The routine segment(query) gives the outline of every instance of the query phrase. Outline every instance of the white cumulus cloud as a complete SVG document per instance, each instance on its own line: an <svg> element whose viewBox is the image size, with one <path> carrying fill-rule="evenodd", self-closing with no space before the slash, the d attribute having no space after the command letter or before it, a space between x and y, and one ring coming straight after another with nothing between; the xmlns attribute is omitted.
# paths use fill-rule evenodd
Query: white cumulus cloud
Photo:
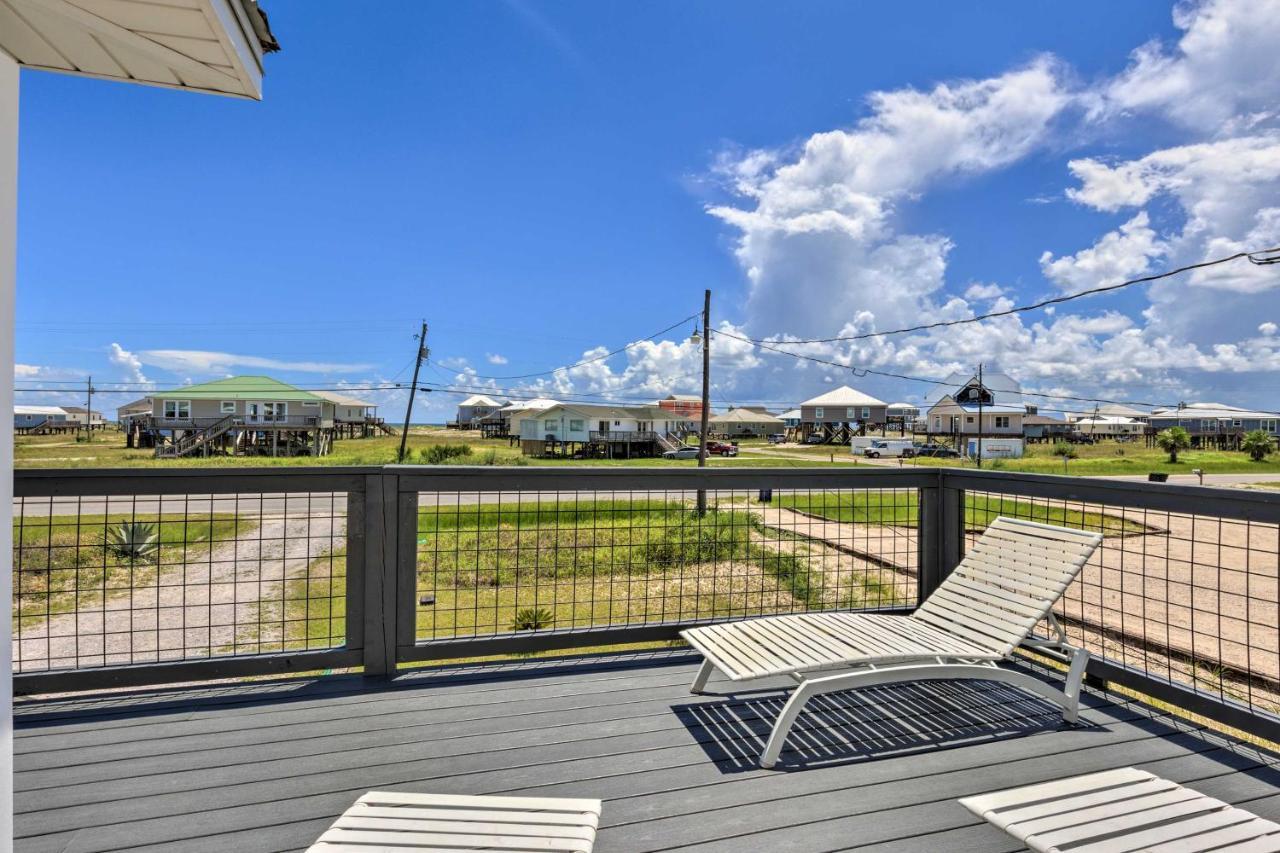
<svg viewBox="0 0 1280 853"><path fill-rule="evenodd" d="M1117 230L1108 232L1091 247L1070 255L1055 258L1050 251L1045 251L1039 259L1043 274L1065 291L1072 292L1117 284L1128 279L1142 275L1150 269L1150 261L1163 255L1164 247L1151 227L1147 211L1141 211Z"/></svg>

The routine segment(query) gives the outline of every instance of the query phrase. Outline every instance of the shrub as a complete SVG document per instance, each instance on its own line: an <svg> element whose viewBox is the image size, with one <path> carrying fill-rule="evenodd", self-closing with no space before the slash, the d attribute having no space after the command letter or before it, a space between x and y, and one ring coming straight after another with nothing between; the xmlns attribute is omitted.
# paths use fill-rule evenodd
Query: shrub
<svg viewBox="0 0 1280 853"><path fill-rule="evenodd" d="M544 608L525 608L517 612L511 626L512 631L536 631L550 626L554 620L553 614Z"/></svg>
<svg viewBox="0 0 1280 853"><path fill-rule="evenodd" d="M480 464L488 466L493 466L498 464L498 455L495 449L490 449L480 458Z"/></svg>
<svg viewBox="0 0 1280 853"><path fill-rule="evenodd" d="M456 459L471 456L473 451L470 445L433 444L421 449L417 452L417 461L421 464L446 464Z"/></svg>
<svg viewBox="0 0 1280 853"><path fill-rule="evenodd" d="M109 530L106 535L106 548L114 556L122 560L131 560L148 559L159 550L159 537L155 524L140 522L125 522Z"/></svg>
<svg viewBox="0 0 1280 853"><path fill-rule="evenodd" d="M1262 461L1275 450L1275 444L1273 438L1264 430L1254 430L1245 435L1241 443L1241 450L1248 453L1252 461Z"/></svg>
<svg viewBox="0 0 1280 853"><path fill-rule="evenodd" d="M1074 459L1078 458L1078 452L1073 445L1065 443L1059 443L1055 445L1054 454L1065 459Z"/></svg>
<svg viewBox="0 0 1280 853"><path fill-rule="evenodd" d="M1156 437L1156 444L1161 450L1169 454L1169 463L1178 463L1178 452L1189 448L1191 443L1189 434L1184 427L1176 426L1160 431Z"/></svg>

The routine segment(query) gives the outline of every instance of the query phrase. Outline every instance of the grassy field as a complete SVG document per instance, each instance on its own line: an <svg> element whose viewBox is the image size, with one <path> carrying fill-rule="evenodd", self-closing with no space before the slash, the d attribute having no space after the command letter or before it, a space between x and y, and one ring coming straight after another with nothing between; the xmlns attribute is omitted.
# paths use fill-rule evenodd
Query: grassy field
<svg viewBox="0 0 1280 853"><path fill-rule="evenodd" d="M917 523L917 494L913 491L867 491L863 492L832 492L792 494L776 497L774 504L838 522L914 527ZM1136 522L1111 515L1094 512L1084 512L1055 505L968 494L965 501L965 522L969 530L982 530L998 516L1004 515L1071 527L1103 532L1107 535L1142 532L1145 528Z"/></svg>
<svg viewBox="0 0 1280 853"><path fill-rule="evenodd" d="M1191 474L1195 468L1207 474L1221 473L1280 474L1280 454L1261 462L1254 462L1243 452L1196 450L1180 452L1178 463L1169 463L1167 453L1140 445L1103 442L1095 445L1074 446L1079 458L1067 460L1065 474L1082 476L1111 475L1144 475L1152 472ZM1038 473L1063 474L1065 469L1062 458L1054 454L1054 445L1027 445L1025 457L1018 459L1001 460L989 459L983 464L986 469ZM920 459L917 464L944 465L954 467L972 467L974 463L966 460Z"/></svg>
<svg viewBox="0 0 1280 853"><path fill-rule="evenodd" d="M257 524L228 514L185 516L177 514L153 515L94 515L30 517L13 523L15 604L12 612L23 628L50 617L102 603L103 596L152 583L162 567L177 566L206 554L212 545L252 531ZM158 548L153 553L133 559L116 552L107 536L116 525L131 521L154 525Z"/></svg>
<svg viewBox="0 0 1280 853"><path fill-rule="evenodd" d="M599 500L534 508L512 504L469 505L456 512L423 511L419 517L417 566L419 595L434 598L418 610L418 637L425 639L544 629L783 612L797 609L899 605L898 588L874 573L855 568L849 557L837 562L823 545L765 529L757 513L732 505L714 508L701 518L684 502ZM321 647L341 642L344 621L345 560L327 556L314 562L308 576L288 582L285 594L287 648Z"/></svg>
<svg viewBox="0 0 1280 853"><path fill-rule="evenodd" d="M224 468L269 466L276 467L301 467L321 465L384 465L396 462L400 438L387 436L336 441L332 454L321 457L229 457L156 459L151 449L125 449L123 433L106 431L97 433L93 443L77 443L73 436L16 436L15 441L15 468L175 468L179 467ZM478 433L429 427L415 427L410 430L407 461L411 464L431 464L428 460L432 446L470 447L470 454L451 458L444 464L467 465L506 465L632 467L696 467L696 460L635 459L631 460L573 460L528 458L504 439L482 439ZM733 458L711 457L709 464L719 467L797 467L809 464L795 460L745 457Z"/></svg>
<svg viewBox="0 0 1280 853"><path fill-rule="evenodd" d="M1107 441L1092 445L1073 446L1078 458L1069 460L1065 469L1061 457L1055 454L1056 444L1034 444L1025 446L1025 457L1018 459L987 459L983 464L985 469L1084 476L1117 475L1143 475L1153 472L1190 474L1195 468L1207 473L1237 473L1280 474L1280 454L1274 454L1263 462L1254 462L1243 452L1208 450L1190 450L1179 453L1179 463L1170 463L1165 452L1139 444ZM835 458L849 460L851 456L847 447L784 445L776 449L791 456L800 456L826 462L833 453ZM919 467L975 467L973 460L959 459L918 458L904 461L903 465Z"/></svg>

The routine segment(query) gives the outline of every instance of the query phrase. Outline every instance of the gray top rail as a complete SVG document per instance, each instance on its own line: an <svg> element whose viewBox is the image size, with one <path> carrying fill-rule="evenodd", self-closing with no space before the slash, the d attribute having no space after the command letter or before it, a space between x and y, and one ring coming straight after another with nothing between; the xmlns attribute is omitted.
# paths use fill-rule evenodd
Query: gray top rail
<svg viewBox="0 0 1280 853"><path fill-rule="evenodd" d="M250 467L230 469L20 469L15 472L15 497L60 497L86 495L220 494L350 490L361 488L367 476L395 476L399 492L518 491L566 492L591 490L625 492L658 491L856 488L977 490L1059 500L1088 502L1280 524L1280 491L1191 486L971 469L862 467L837 470L828 468L649 468L442 466L365 466Z"/></svg>

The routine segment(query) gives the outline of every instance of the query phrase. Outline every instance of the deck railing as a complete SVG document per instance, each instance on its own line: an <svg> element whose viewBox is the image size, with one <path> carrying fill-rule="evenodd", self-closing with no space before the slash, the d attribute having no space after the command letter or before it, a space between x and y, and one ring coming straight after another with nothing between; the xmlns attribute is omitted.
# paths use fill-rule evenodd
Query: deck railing
<svg viewBox="0 0 1280 853"><path fill-rule="evenodd" d="M411 662L675 639L682 627L742 617L816 611L908 612L933 591L991 519L1003 515L1101 531L1105 541L1056 610L1070 637L1092 651L1091 678L1115 682L1266 737L1280 740L1280 634L1277 630L1280 571L1280 494L952 469L555 469L392 466L384 468L90 471L21 470L16 475L14 636L15 690L25 693L351 667L384 676ZM699 491L706 493L706 513L696 511Z"/></svg>

